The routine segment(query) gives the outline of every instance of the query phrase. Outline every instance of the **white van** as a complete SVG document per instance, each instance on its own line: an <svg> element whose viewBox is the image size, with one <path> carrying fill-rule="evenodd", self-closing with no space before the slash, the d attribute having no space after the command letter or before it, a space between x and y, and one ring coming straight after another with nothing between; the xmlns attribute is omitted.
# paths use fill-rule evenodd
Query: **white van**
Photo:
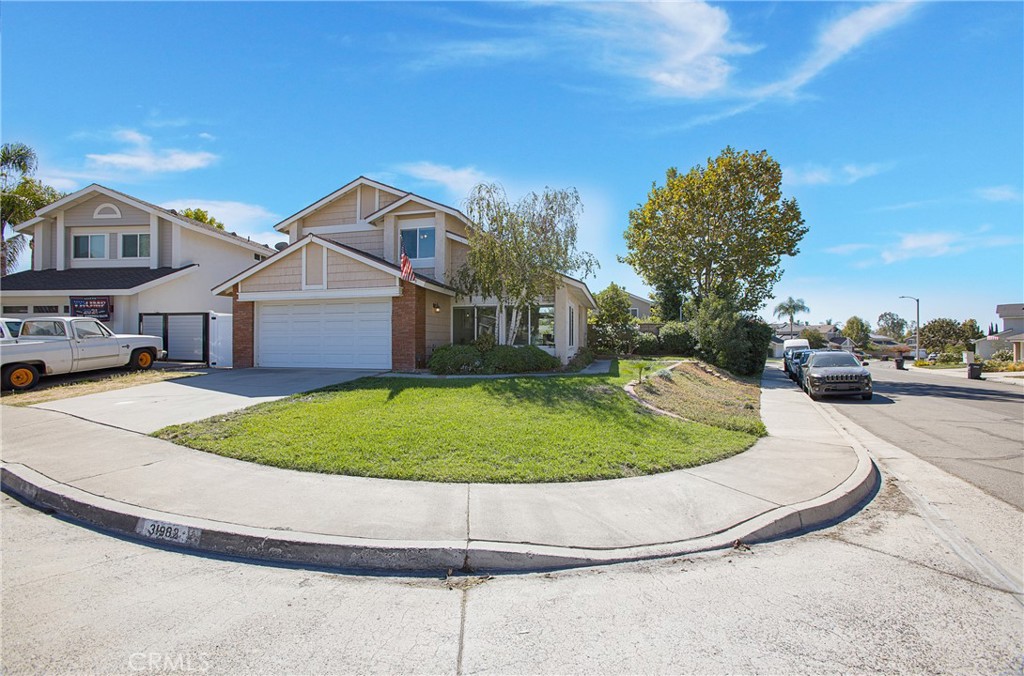
<svg viewBox="0 0 1024 676"><path fill-rule="evenodd" d="M784 341L783 348L784 352L791 350L802 349L810 349L809 343L807 339L799 338L801 339L788 339Z"/></svg>

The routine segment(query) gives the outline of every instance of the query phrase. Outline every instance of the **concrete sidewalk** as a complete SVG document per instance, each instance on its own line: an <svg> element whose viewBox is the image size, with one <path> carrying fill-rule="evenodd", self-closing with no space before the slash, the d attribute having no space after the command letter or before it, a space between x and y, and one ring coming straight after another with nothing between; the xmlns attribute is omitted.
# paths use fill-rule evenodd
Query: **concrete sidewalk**
<svg viewBox="0 0 1024 676"><path fill-rule="evenodd" d="M4 487L34 503L103 528L155 541L244 557L338 567L401 570L526 570L671 556L729 546L737 539L751 542L811 528L841 517L873 493L878 474L863 448L851 445L813 403L777 370L769 366L762 384L762 415L770 434L741 455L700 467L644 477L579 483L510 485L426 483L316 474L266 467L196 451L142 435L42 409L2 407L2 466Z"/></svg>

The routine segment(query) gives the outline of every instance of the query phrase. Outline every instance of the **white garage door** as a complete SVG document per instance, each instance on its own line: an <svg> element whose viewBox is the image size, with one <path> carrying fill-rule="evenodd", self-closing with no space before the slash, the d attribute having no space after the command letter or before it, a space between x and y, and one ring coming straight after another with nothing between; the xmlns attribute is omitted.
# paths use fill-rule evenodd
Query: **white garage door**
<svg viewBox="0 0 1024 676"><path fill-rule="evenodd" d="M306 367L391 369L391 300L378 301L348 301L257 303L256 334L257 367Z"/></svg>

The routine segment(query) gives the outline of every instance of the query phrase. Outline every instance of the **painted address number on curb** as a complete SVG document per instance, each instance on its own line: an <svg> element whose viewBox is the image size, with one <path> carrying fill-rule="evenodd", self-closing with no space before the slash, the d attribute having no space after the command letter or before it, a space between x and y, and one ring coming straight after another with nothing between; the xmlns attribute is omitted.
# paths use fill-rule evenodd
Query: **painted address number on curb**
<svg viewBox="0 0 1024 676"><path fill-rule="evenodd" d="M188 545L194 545L198 544L202 531L200 529L187 527L165 522L147 519L139 519L135 530L137 534L152 539Z"/></svg>

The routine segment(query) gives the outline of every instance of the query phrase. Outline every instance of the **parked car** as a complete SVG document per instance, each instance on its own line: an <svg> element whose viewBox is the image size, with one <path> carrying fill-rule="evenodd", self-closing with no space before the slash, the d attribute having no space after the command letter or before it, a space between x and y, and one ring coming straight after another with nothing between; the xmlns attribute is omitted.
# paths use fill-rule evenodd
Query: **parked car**
<svg viewBox="0 0 1024 676"><path fill-rule="evenodd" d="M869 400L873 397L871 373L860 364L855 355L842 351L829 351L810 354L802 369L804 389L813 400L817 400L826 395L859 395L862 399Z"/></svg>
<svg viewBox="0 0 1024 676"><path fill-rule="evenodd" d="M96 319L84 317L44 317L25 320L21 325L18 341L0 346L0 371L3 389L26 390L35 386L40 376L128 366L135 369L149 369L157 358L163 358L165 354L161 337L126 334L115 334Z"/></svg>
<svg viewBox="0 0 1024 676"><path fill-rule="evenodd" d="M788 355L788 358L784 356L784 367L787 374L793 382L797 382L797 374L799 361L804 354L811 351L807 348L791 350Z"/></svg>
<svg viewBox="0 0 1024 676"><path fill-rule="evenodd" d="M798 356L794 359L794 381L803 389L804 376L803 369L810 356L820 351L821 350L806 350L800 352Z"/></svg>
<svg viewBox="0 0 1024 676"><path fill-rule="evenodd" d="M20 332L22 321L18 319L4 318L0 317L0 344L11 343L16 342Z"/></svg>

